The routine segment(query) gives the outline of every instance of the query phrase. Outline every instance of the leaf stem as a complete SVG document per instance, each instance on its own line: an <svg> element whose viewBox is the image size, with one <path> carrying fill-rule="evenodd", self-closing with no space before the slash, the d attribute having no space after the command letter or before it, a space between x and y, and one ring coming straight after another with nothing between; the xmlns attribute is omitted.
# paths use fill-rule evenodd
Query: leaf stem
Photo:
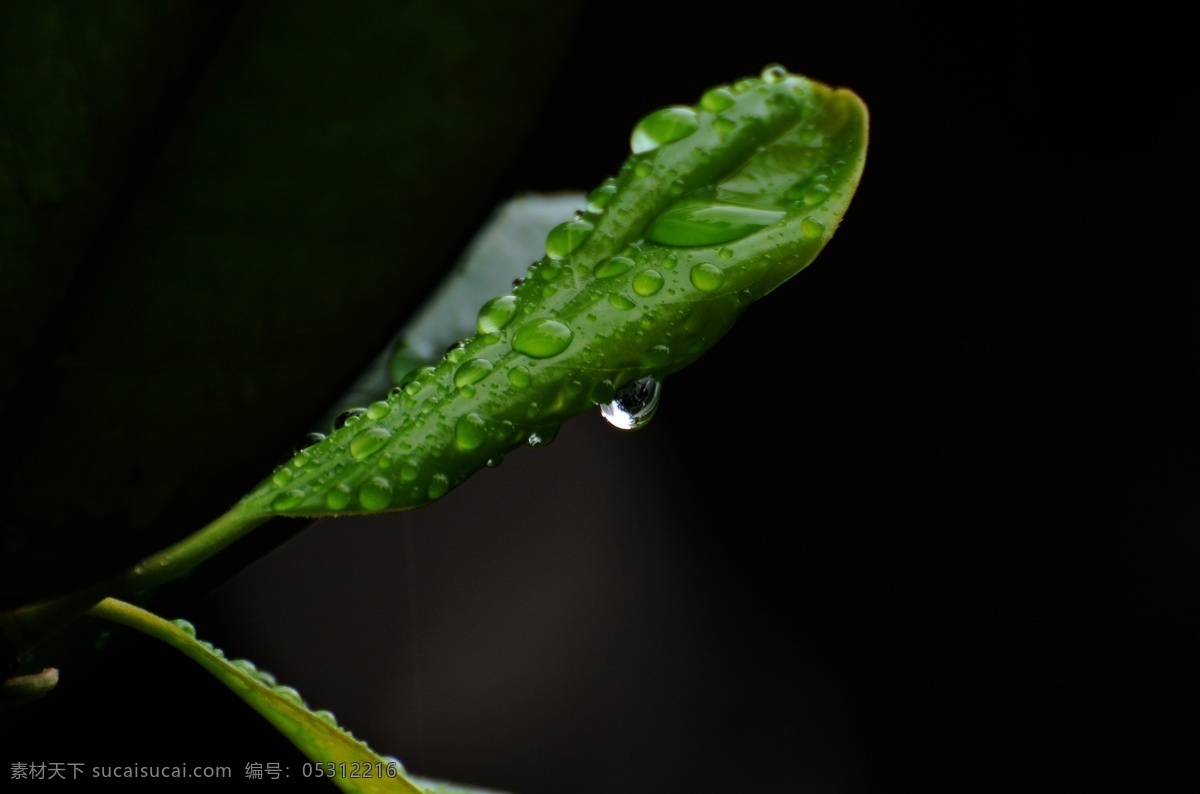
<svg viewBox="0 0 1200 794"><path fill-rule="evenodd" d="M220 517L186 538L146 558L122 574L82 590L31 604L0 614L0 650L9 649L19 653L33 647L66 626L106 596L125 594L153 588L184 575L268 520L269 516L249 514L243 503L239 503Z"/></svg>

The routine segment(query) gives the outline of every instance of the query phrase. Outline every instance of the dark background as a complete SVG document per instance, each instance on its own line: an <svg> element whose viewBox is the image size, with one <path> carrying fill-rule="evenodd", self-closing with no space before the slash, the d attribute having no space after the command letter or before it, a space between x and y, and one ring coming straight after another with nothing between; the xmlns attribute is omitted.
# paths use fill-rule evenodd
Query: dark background
<svg viewBox="0 0 1200 794"><path fill-rule="evenodd" d="M263 665L372 745L420 774L528 794L567 792L1193 790L1200 784L1198 521L1196 246L1191 233L1194 128L1178 21L1138 7L1113 18L1050 15L1040 7L757 3L714 6L592 2L577 14L523 142L488 190L495 202L522 190L589 189L618 168L636 119L660 105L694 102L703 90L779 62L796 72L857 91L872 112L866 172L841 228L813 266L752 308L710 353L666 382L658 416L638 433L611 431L596 414L574 419L547 449L518 451L430 507L394 516L320 522L220 586L177 605L206 639ZM104 654L65 671L61 687L6 734L14 760L233 763L304 760L254 713L175 652L118 632Z"/></svg>

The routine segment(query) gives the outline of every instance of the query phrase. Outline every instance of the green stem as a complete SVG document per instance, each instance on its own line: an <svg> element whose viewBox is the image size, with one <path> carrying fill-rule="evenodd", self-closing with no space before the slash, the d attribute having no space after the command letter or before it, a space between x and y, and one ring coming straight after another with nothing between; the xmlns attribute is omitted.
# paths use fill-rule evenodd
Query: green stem
<svg viewBox="0 0 1200 794"><path fill-rule="evenodd" d="M114 592L123 593L149 589L180 577L245 535L250 531L268 520L269 516L257 515L244 516L239 504L195 533L167 548L145 559L116 580L117 587Z"/></svg>
<svg viewBox="0 0 1200 794"><path fill-rule="evenodd" d="M268 520L269 516L245 515L243 504L239 504L212 522L183 540L147 558L118 576L77 592L28 605L0 615L0 649L7 648L19 653L28 650L72 622L98 601L113 594L119 595L153 588L184 575L255 528Z"/></svg>

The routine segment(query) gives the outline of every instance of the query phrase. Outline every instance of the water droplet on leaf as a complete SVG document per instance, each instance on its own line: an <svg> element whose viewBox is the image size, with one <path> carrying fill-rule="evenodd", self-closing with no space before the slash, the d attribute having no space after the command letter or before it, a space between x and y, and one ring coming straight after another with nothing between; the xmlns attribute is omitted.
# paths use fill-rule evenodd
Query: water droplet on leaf
<svg viewBox="0 0 1200 794"><path fill-rule="evenodd" d="M598 279L606 279L615 277L624 273L631 269L634 265L633 260L627 257L620 256L616 256L600 261L594 268L593 275Z"/></svg>
<svg viewBox="0 0 1200 794"><path fill-rule="evenodd" d="M351 420L357 421L359 417L365 414L366 410L362 408L355 408L343 412L337 416L333 422L333 429L338 430L350 423L352 424Z"/></svg>
<svg viewBox="0 0 1200 794"><path fill-rule="evenodd" d="M557 225L548 235L546 241L546 253L553 260L564 258L581 246L593 229L592 224L582 219L577 219Z"/></svg>
<svg viewBox="0 0 1200 794"><path fill-rule="evenodd" d="M466 361L456 372L454 378L455 386L460 389L476 383L492 371L493 367L492 363L485 359L477 358Z"/></svg>
<svg viewBox="0 0 1200 794"><path fill-rule="evenodd" d="M785 216L786 212L716 202L703 199L685 199L675 203L653 221L646 234L648 240L666 245L677 246L696 246L720 244L741 238L774 223Z"/></svg>
<svg viewBox="0 0 1200 794"><path fill-rule="evenodd" d="M709 90L703 94L700 100L700 107L704 110L712 112L718 112L727 109L733 105L735 101L734 95L729 90L722 87L718 87Z"/></svg>
<svg viewBox="0 0 1200 794"><path fill-rule="evenodd" d="M657 110L644 117L635 127L631 136L631 150L635 154L651 151L663 145L688 137L698 129L698 123L695 111L686 106L673 106Z"/></svg>
<svg viewBox="0 0 1200 794"><path fill-rule="evenodd" d="M719 268L710 263L701 263L694 266L690 272L690 281L696 288L706 292L714 291L720 288L724 282L724 274Z"/></svg>
<svg viewBox="0 0 1200 794"><path fill-rule="evenodd" d="M518 299L513 295L505 295L493 299L485 303L478 314L476 323L477 329L480 333L495 333L504 328L516 314L518 309Z"/></svg>
<svg viewBox="0 0 1200 794"><path fill-rule="evenodd" d="M633 288L636 293L644 297L652 296L661 289L664 283L664 278L661 273L653 269L649 269L637 274L633 280Z"/></svg>
<svg viewBox="0 0 1200 794"><path fill-rule="evenodd" d="M383 427L372 427L360 433L350 442L349 449L352 456L357 460L362 460L383 448L392 437L391 431Z"/></svg>
<svg viewBox="0 0 1200 794"><path fill-rule="evenodd" d="M567 326L555 320L541 319L529 323L522 327L513 338L513 349L533 358L549 358L562 353L569 345L573 337L573 331Z"/></svg>
<svg viewBox="0 0 1200 794"><path fill-rule="evenodd" d="M392 487L389 481L382 477L376 476L368 479L359 487L358 498L363 508L370 511L378 511L386 509L390 505L392 494Z"/></svg>

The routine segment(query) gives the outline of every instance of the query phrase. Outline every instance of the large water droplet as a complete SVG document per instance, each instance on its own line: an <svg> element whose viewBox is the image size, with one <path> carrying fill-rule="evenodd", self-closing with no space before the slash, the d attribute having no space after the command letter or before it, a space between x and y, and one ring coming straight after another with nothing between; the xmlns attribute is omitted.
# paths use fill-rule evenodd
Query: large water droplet
<svg viewBox="0 0 1200 794"><path fill-rule="evenodd" d="M350 442L349 449L353 457L357 460L362 460L383 448L392 437L391 431L383 427L372 427L360 433Z"/></svg>
<svg viewBox="0 0 1200 794"><path fill-rule="evenodd" d="M601 414L609 424L623 430L635 430L644 426L653 416L658 406L661 393L662 381L649 376L631 382L621 387L611 401L601 406Z"/></svg>
<svg viewBox="0 0 1200 794"><path fill-rule="evenodd" d="M610 179L589 193L587 197L587 209L592 212L597 213L602 212L617 191L617 186L614 180Z"/></svg>
<svg viewBox="0 0 1200 794"><path fill-rule="evenodd" d="M456 388L461 389L479 381L492 371L493 367L492 363L486 359L476 358L467 361L455 372L454 381Z"/></svg>
<svg viewBox="0 0 1200 794"><path fill-rule="evenodd" d="M230 662L230 665L237 669L247 676L257 680L258 678L258 671L256 665L251 661L247 659L235 659Z"/></svg>
<svg viewBox="0 0 1200 794"><path fill-rule="evenodd" d="M568 347L573 337L573 331L567 326L557 321L549 319L541 319L529 323L522 327L513 338L513 349L533 358L548 358L560 354Z"/></svg>
<svg viewBox="0 0 1200 794"><path fill-rule="evenodd" d="M695 111L686 106L671 106L654 111L643 118L635 127L631 136L631 150L635 154L651 151L665 144L686 138L698 129L698 123Z"/></svg>
<svg viewBox="0 0 1200 794"><path fill-rule="evenodd" d="M532 376L528 368L519 365L512 368L508 374L508 380L515 387L523 389L529 387L532 382Z"/></svg>
<svg viewBox="0 0 1200 794"><path fill-rule="evenodd" d="M656 294L662 287L664 283L664 278L661 273L653 269L649 269L639 273L634 277L632 286L635 292L643 297L647 297Z"/></svg>
<svg viewBox="0 0 1200 794"><path fill-rule="evenodd" d="M300 504L304 499L305 495L304 491L297 489L291 489L280 493L272 500L271 507L277 511L285 511L293 508Z"/></svg>
<svg viewBox="0 0 1200 794"><path fill-rule="evenodd" d="M476 324L478 331L483 334L498 332L508 324L518 311L518 300L515 295L504 295L492 299L483 305L478 314Z"/></svg>
<svg viewBox="0 0 1200 794"><path fill-rule="evenodd" d="M582 219L576 219L561 224L553 228L546 238L546 253L552 259L557 260L565 257L580 247L594 228L592 224Z"/></svg>
<svg viewBox="0 0 1200 794"><path fill-rule="evenodd" d="M477 448L487 440L487 426L485 420L476 413L469 413L458 420L456 424L456 445L460 450L467 451Z"/></svg>
<svg viewBox="0 0 1200 794"><path fill-rule="evenodd" d="M346 484L339 484L330 490L326 495L326 504L329 509L336 511L342 510L349 506L352 496L350 489Z"/></svg>
<svg viewBox="0 0 1200 794"><path fill-rule="evenodd" d="M340 429L348 424L351 424L366 413L366 409L360 408L355 408L343 412L336 417L333 422L333 429L336 430Z"/></svg>
<svg viewBox="0 0 1200 794"><path fill-rule="evenodd" d="M816 239L821 237L825 230L824 224L818 219L811 216L807 216L801 220L800 229L801 235L804 239L811 240Z"/></svg>
<svg viewBox="0 0 1200 794"><path fill-rule="evenodd" d="M367 418L374 421L385 417L390 413L391 407L387 402L382 400L371 403L366 410L366 414Z"/></svg>
<svg viewBox="0 0 1200 794"><path fill-rule="evenodd" d="M699 263L690 270L690 281L697 289L707 292L714 291L720 288L724 282L724 273L716 266L710 263Z"/></svg>
<svg viewBox="0 0 1200 794"><path fill-rule="evenodd" d="M389 481L382 477L376 476L370 478L360 486L358 495L359 501L364 509L372 511L384 510L390 505L392 493L392 487Z"/></svg>
<svg viewBox="0 0 1200 794"><path fill-rule="evenodd" d="M593 275L598 279L606 279L615 277L624 273L631 269L634 265L634 261L628 257L616 256L598 262L593 271Z"/></svg>
<svg viewBox="0 0 1200 794"><path fill-rule="evenodd" d="M295 688L284 685L277 685L271 689L276 695L298 706L306 706L300 694Z"/></svg>
<svg viewBox="0 0 1200 794"><path fill-rule="evenodd" d="M720 244L744 237L785 217L785 212L731 204L717 203L703 199L685 199L674 204L653 221L646 234L648 240L666 245L679 246L696 246Z"/></svg>
<svg viewBox="0 0 1200 794"><path fill-rule="evenodd" d="M609 304L614 308L624 311L634 308L636 305L634 301L625 295L619 293L615 293L609 296Z"/></svg>
<svg viewBox="0 0 1200 794"><path fill-rule="evenodd" d="M727 89L722 87L718 87L709 90L703 94L700 100L700 107L704 110L712 112L718 112L727 109L733 105L735 101L734 95Z"/></svg>
<svg viewBox="0 0 1200 794"><path fill-rule="evenodd" d="M184 619L174 619L169 621L177 628L187 635L192 638L196 638L196 631L192 623Z"/></svg>

